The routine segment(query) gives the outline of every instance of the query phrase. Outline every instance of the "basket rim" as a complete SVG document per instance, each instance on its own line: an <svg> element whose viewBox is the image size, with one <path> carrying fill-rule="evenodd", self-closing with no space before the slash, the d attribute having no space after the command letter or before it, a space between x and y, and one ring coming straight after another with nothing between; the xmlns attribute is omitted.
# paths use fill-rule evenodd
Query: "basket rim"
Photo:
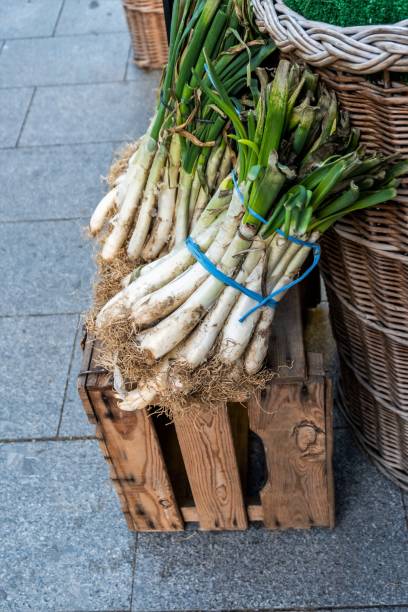
<svg viewBox="0 0 408 612"><path fill-rule="evenodd" d="M340 31L346 34L353 34L357 32L370 31L375 31L378 29L385 30L390 29L391 31L401 27L408 29L408 18L392 24L368 24L357 26L338 26L327 22L312 20L307 18L300 13L297 12L286 5L283 0L267 0L270 2L274 2L275 5L280 5L284 6L287 13L297 18L299 22L306 22L316 27L324 27L325 29L330 28L337 31Z"/></svg>
<svg viewBox="0 0 408 612"><path fill-rule="evenodd" d="M261 27L268 30L277 45L286 52L295 51L304 61L318 67L329 67L354 73L367 74L383 71L408 72L408 19L391 24L374 24L344 27L308 19L287 6L282 0L252 0L255 13Z"/></svg>

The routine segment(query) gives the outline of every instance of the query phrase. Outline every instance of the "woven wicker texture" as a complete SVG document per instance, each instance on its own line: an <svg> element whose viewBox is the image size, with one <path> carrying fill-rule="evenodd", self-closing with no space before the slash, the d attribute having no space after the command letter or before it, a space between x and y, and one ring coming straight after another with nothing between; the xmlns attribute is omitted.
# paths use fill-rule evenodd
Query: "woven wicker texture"
<svg viewBox="0 0 408 612"><path fill-rule="evenodd" d="M167 55L168 51L167 38L162 1L160 0L123 0L123 4L132 41L133 46L134 60L139 67L147 69L162 68L167 61Z"/></svg>
<svg viewBox="0 0 408 612"><path fill-rule="evenodd" d="M393 25L359 26L344 28L309 20L290 9L280 0L253 0L253 4L260 28L268 31L280 49L285 53L293 53L299 58L316 67L331 67L338 70L367 75L384 70L403 72L408 71L408 19Z"/></svg>
<svg viewBox="0 0 408 612"><path fill-rule="evenodd" d="M360 130L361 141L366 147L368 151L381 150L389 154L399 153L401 158L408 158L408 87L391 81L386 73L376 84L360 76L338 73L331 70L317 70L329 87L335 91L342 106L350 113L353 124ZM353 218L355 232L378 249L400 253L408 253L408 176L402 180L398 193L397 201L378 208L365 211Z"/></svg>
<svg viewBox="0 0 408 612"><path fill-rule="evenodd" d="M364 316L366 320L386 327L390 334L408 340L408 255L373 248L374 244L362 238L358 231L359 220L357 216L337 225L336 230L322 239L322 268L325 278L339 296L353 304Z"/></svg>
<svg viewBox="0 0 408 612"><path fill-rule="evenodd" d="M408 489L408 176L402 182L395 201L358 213L338 223L322 240L322 270L326 282L334 334L339 351L341 376L338 386L340 403L359 443L383 472L401 486ZM392 26L376 26L344 28L309 21L290 10L279 0L252 0L261 27L268 31L284 53L311 64L331 89L335 91L341 104L350 114L353 125L359 128L362 142L368 151L379 149L389 154L398 154L402 158L408 158L408 87L392 79L392 72L408 72L408 20ZM374 78L367 76L377 72Z"/></svg>
<svg viewBox="0 0 408 612"><path fill-rule="evenodd" d="M378 400L382 401L391 410L402 416L408 417L408 338L401 338L379 323L369 319L351 303L340 297L328 282L327 288L331 311L333 331L336 339L339 352L344 359L354 370L359 379L369 385Z"/></svg>
<svg viewBox="0 0 408 612"><path fill-rule="evenodd" d="M337 403L340 407L347 421L352 427L355 437L359 444L383 473L401 487L408 491L408 421L397 413L389 409L386 404L376 397L376 393L366 384L362 383L357 377L353 369L348 366L344 359L340 358L340 377L337 387Z"/></svg>

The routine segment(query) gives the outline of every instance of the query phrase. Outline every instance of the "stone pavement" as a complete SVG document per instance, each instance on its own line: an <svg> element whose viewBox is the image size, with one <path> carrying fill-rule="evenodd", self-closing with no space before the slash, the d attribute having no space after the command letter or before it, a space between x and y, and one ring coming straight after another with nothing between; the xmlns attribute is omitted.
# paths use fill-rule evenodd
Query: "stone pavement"
<svg viewBox="0 0 408 612"><path fill-rule="evenodd" d="M341 419L337 419L336 444L337 528L333 531L271 533L256 527L244 533L203 533L192 530L176 535L147 534L136 536L128 532L107 477L107 469L76 394L75 381L81 359L78 345L80 314L88 306L93 270L90 245L83 238L83 228L104 187L99 177L107 171L113 152L123 143L143 133L151 111L159 74L139 72L131 63L130 46L120 0L0 0L0 238L2 290L0 300L0 518L0 611L35 611L94 612L196 610L333 610L385 611L408 610L407 528L404 500L399 490L376 471L354 446Z"/></svg>

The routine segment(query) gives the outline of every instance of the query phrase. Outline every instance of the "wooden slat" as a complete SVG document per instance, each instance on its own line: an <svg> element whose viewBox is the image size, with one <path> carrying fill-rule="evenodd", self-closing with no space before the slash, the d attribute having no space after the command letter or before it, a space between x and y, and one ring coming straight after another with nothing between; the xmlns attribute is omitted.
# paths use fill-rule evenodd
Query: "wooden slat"
<svg viewBox="0 0 408 612"><path fill-rule="evenodd" d="M88 391L93 408L96 414L104 444L113 469L113 480L117 489L127 502L128 512L132 519L134 528L141 531L176 531L184 529L183 523L171 485L155 430L146 410L131 412L126 412L119 409L112 390L102 390L91 387Z"/></svg>
<svg viewBox="0 0 408 612"><path fill-rule="evenodd" d="M268 358L268 364L271 369L279 373L280 378L303 381L307 374L305 350L304 346L302 314L300 296L298 287L296 286L289 291L277 308L273 325L269 347Z"/></svg>
<svg viewBox="0 0 408 612"><path fill-rule="evenodd" d="M246 489L248 472L248 456L249 434L249 430L248 411L245 405L238 403L229 403L227 407L230 426L239 473L243 496L245 497L246 493Z"/></svg>
<svg viewBox="0 0 408 612"><path fill-rule="evenodd" d="M87 389L88 372L90 371L92 360L93 348L93 344L90 340L86 341L86 336L83 341L84 342L84 346L81 369L77 379L77 389L89 422L92 424L96 423L94 412L88 396Z"/></svg>
<svg viewBox="0 0 408 612"><path fill-rule="evenodd" d="M333 461L334 431L333 433L333 382L329 377L325 377L325 406L326 428L326 455L327 477L327 490L329 513L329 527L334 528L335 526L335 489L334 484Z"/></svg>
<svg viewBox="0 0 408 612"><path fill-rule="evenodd" d="M199 522L197 510L195 506L191 505L189 506L185 505L181 505L180 508L181 513L185 522L191 523L195 523ZM247 512L248 518L251 522L258 521L263 521L263 509L261 505L255 504L249 504L247 507Z"/></svg>
<svg viewBox="0 0 408 612"><path fill-rule="evenodd" d="M332 526L333 505L328 492L332 486L332 475L330 469L330 460L327 456L327 449L330 445L331 429L325 430L329 423L326 418L326 388L324 376L311 376L307 383L272 383L264 396L262 406L259 398L250 402L249 407L250 428L261 438L264 444L267 464L268 476L267 483L260 493L263 510L265 526L269 528L308 528L314 526ZM331 410L330 404L327 409Z"/></svg>
<svg viewBox="0 0 408 612"><path fill-rule="evenodd" d="M230 424L226 407L220 407L217 412L203 410L193 418L189 415L174 418L179 442L189 480L200 524L200 528L204 530L234 530L247 529L248 523L243 498L241 485Z"/></svg>

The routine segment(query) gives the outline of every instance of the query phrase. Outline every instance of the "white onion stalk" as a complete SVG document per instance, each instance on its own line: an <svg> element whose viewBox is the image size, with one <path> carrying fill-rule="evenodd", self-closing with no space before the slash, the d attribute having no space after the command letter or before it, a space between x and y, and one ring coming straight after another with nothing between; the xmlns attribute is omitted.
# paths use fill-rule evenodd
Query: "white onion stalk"
<svg viewBox="0 0 408 612"><path fill-rule="evenodd" d="M135 226L127 248L127 252L130 259L137 259L141 254L152 220L152 215L155 207L157 186L160 180L168 153L167 147L165 143L161 143L157 151L149 172L139 212Z"/></svg>
<svg viewBox="0 0 408 612"><path fill-rule="evenodd" d="M161 363L158 371L155 371L155 377L150 379L146 382L139 384L137 388L125 394L119 403L120 409L126 411L133 411L140 410L154 404L161 389L165 388L167 381L167 377L169 366L168 360L166 359Z"/></svg>
<svg viewBox="0 0 408 612"><path fill-rule="evenodd" d="M225 148L225 144L221 141L220 145L213 147L209 156L205 168L204 165L205 163L200 156L194 175L189 202L189 221L192 228L193 225L192 220L199 201L202 213L209 199L209 195L215 188L218 171ZM194 223L198 220L199 214L196 213L194 217ZM205 179L205 189L201 182Z"/></svg>
<svg viewBox="0 0 408 612"><path fill-rule="evenodd" d="M205 189L202 186L199 191L198 196L196 200L195 205L191 219L191 227L194 227L201 214L205 208L208 201L208 195Z"/></svg>
<svg viewBox="0 0 408 612"><path fill-rule="evenodd" d="M180 163L180 138L176 133L172 136L169 153L168 163L165 169L163 185L158 198L158 209L157 214L150 237L143 250L142 254L144 261L149 261L158 256L160 252L165 246L169 242L169 238L172 228L174 213L176 202Z"/></svg>
<svg viewBox="0 0 408 612"><path fill-rule="evenodd" d="M220 169L221 164L223 160L226 149L226 145L225 141L221 141L220 145L212 150L207 163L206 170L206 182L210 193L214 188L216 184L217 176Z"/></svg>
<svg viewBox="0 0 408 612"><path fill-rule="evenodd" d="M113 186L117 186L123 182L126 176L126 171L119 175L118 175L114 181Z"/></svg>
<svg viewBox="0 0 408 612"><path fill-rule="evenodd" d="M199 174L196 170L194 177L192 186L190 194L189 209L189 218L190 228L192 225L192 221L198 198L201 191L205 191L202 188Z"/></svg>
<svg viewBox="0 0 408 612"><path fill-rule="evenodd" d="M219 169L218 174L216 178L216 183L219 184L224 178L228 176L231 170L232 166L232 157L230 148L227 146L224 153Z"/></svg>
<svg viewBox="0 0 408 612"><path fill-rule="evenodd" d="M261 314L259 321L244 357L244 365L245 371L249 374L256 374L262 367L268 351L269 341L275 309L264 307ZM288 284L299 271L310 252L310 247L296 245L293 243L290 244L298 247L294 253L292 258L288 263L285 271L277 280L276 265L268 284L268 293L281 288ZM313 243L317 242L319 236L319 232L314 232L308 240ZM286 291L275 296L274 299L278 303L284 296Z"/></svg>
<svg viewBox="0 0 408 612"><path fill-rule="evenodd" d="M139 326L146 326L162 319L172 312L187 300L210 274L198 261L171 282L133 304L131 315L132 321ZM206 255L209 260L215 264L220 261L234 237L240 219L229 210L227 216L219 230L213 242L208 249ZM230 207L232 210L234 206L232 200Z"/></svg>
<svg viewBox="0 0 408 612"><path fill-rule="evenodd" d="M189 221L189 208L190 196L194 175L189 173L182 169L180 170L180 180L177 195L176 209L175 230L175 246L179 245L187 237Z"/></svg>
<svg viewBox="0 0 408 612"><path fill-rule="evenodd" d="M239 320L247 311L257 304L257 302L245 294L241 294L233 308L223 328L222 333L221 340L218 352L218 356L223 363L231 364L237 361L243 354L250 340L260 315L259 309L242 321ZM251 290L260 293L262 289L262 280L265 260L264 256L257 265L249 277L246 283L246 287Z"/></svg>
<svg viewBox="0 0 408 612"><path fill-rule="evenodd" d="M205 361L217 338L224 324L227 317L240 295L239 291L231 287L225 287L217 302L192 333L178 350L178 360L193 369L197 367ZM258 263L262 256L264 251L260 248L256 249L254 244L254 249L249 252L236 278L236 282L244 283L251 272Z"/></svg>
<svg viewBox="0 0 408 612"><path fill-rule="evenodd" d="M248 345L244 358L244 368L248 375L255 375L262 367L268 352L270 335L275 312L274 308L266 307L261 308L261 314L253 335Z"/></svg>
<svg viewBox="0 0 408 612"><path fill-rule="evenodd" d="M135 410L144 408L158 400L161 391L171 385L181 387L184 393L188 392L185 381L181 382L176 375L169 380L168 373L171 359L192 369L196 368L206 360L211 349L228 314L239 295L238 291L230 287L226 287L214 306L196 328L188 337L186 341L182 342L161 361L160 373L147 381L126 396L125 401L120 403L120 408L126 410ZM238 282L244 282L246 275L254 268L249 262L250 256L245 261L242 269L237 277ZM261 253L253 253L259 257L261 257Z"/></svg>
<svg viewBox="0 0 408 612"><path fill-rule="evenodd" d="M138 346L154 359L159 359L169 352L187 336L214 303L224 288L224 284L213 276L209 276L200 286L179 308L155 326L137 335L136 340ZM227 276L233 276L240 262L236 256L250 245L252 228L248 226L241 226L240 233L236 233L220 261L220 268ZM235 190L233 195L224 226L237 227L242 213L242 205L238 194ZM248 237L242 236L243 231L247 231Z"/></svg>
<svg viewBox="0 0 408 612"><path fill-rule="evenodd" d="M98 315L96 322L99 327L103 325L126 316L134 303L138 300L163 286L174 279L188 268L194 262L194 258L183 242L170 253L157 260L143 266L131 273L129 281L134 281L125 285L123 290L114 296L102 309ZM226 179L221 184L201 216L191 235L202 250L206 251L211 244L224 220L226 213L222 211L231 198L231 192L224 193L230 179Z"/></svg>
<svg viewBox="0 0 408 612"><path fill-rule="evenodd" d="M117 203L118 191L118 187L115 187L105 195L99 203L95 209L91 217L89 226L90 232L93 236L100 232L109 214L114 208Z"/></svg>
<svg viewBox="0 0 408 612"><path fill-rule="evenodd" d="M194 201L190 200L190 217L191 227L194 227L207 204L209 196L208 195L215 187L215 185L220 183L228 175L227 171L217 183L217 180L220 175L220 170L226 151L226 144L222 141L219 147L213 150L210 154L206 169L206 179L207 189L204 189L203 186L199 186L198 192L195 196ZM196 173L198 180L199 181L198 173Z"/></svg>
<svg viewBox="0 0 408 612"><path fill-rule="evenodd" d="M103 259L110 261L113 259L123 245L128 235L132 223L134 219L137 208L147 180L149 170L155 155L157 147L157 142L147 133L141 140L139 147L131 163L128 168L127 175L128 187L125 198L117 216L115 224L111 232L105 242L101 254Z"/></svg>
<svg viewBox="0 0 408 612"><path fill-rule="evenodd" d="M181 245L179 249L168 256L158 260L157 265L150 265L150 270L148 274L141 274L137 278L108 301L98 314L96 321L97 326L101 327L104 325L128 316L130 311L135 303L145 296L155 291L178 276L188 268L195 260L185 245ZM226 213L219 215L208 228L204 230L196 240L201 249L205 251L212 243L217 233Z"/></svg>

